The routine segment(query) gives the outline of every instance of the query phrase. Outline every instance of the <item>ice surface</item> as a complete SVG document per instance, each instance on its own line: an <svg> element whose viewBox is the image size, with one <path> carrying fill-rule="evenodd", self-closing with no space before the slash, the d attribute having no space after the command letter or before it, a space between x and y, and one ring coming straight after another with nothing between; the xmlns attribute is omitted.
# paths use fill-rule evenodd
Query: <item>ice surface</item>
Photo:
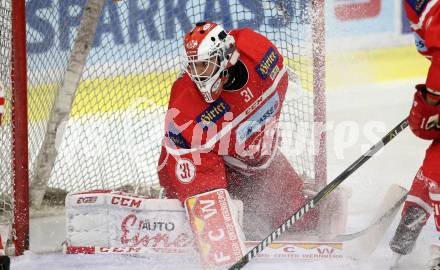
<svg viewBox="0 0 440 270"><path fill-rule="evenodd" d="M404 81L367 85L350 89L335 89L327 92L328 109L328 169L329 179L332 179L361 155L364 151L404 118L408 115L413 93L413 85L423 80ZM425 150L430 143L415 138L408 129L401 134L392 142L345 181L343 185L352 190L350 201L347 232L354 232L367 226L389 185L396 183L408 188L423 159ZM32 220L31 229L32 238L31 247L32 251L12 260L12 270L30 270L43 269L47 270L78 269L103 270L118 269L198 269L197 259L189 257L183 258L172 256L153 256L146 258L118 255L63 255L59 252L37 253L38 250L52 251L60 248L60 244L63 239L63 230L56 230L49 225L55 218ZM393 257L387 245L397 225L399 217L396 218L376 251L368 258L358 261L345 259L330 261L292 261L256 259L248 264L245 269L278 269L313 270L354 269L358 270L389 269ZM402 269L423 269L428 258L428 246L438 237L431 219L422 232L418 243L413 253L402 259ZM63 223L62 219L55 222L59 225Z"/></svg>

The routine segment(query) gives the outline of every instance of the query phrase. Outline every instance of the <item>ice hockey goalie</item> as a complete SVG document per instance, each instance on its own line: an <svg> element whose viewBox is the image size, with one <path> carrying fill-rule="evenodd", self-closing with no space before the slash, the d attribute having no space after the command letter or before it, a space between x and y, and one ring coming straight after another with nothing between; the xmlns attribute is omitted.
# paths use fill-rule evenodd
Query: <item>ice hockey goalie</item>
<svg viewBox="0 0 440 270"><path fill-rule="evenodd" d="M290 80L283 63L283 58L276 46L265 37L249 29L238 29L227 32L223 27L212 22L202 22L184 36L184 47L183 72L173 85L165 121L165 131L157 170L160 184L165 190L166 200L154 199L127 193L112 191L93 191L70 193L66 200L67 230L66 253L139 253L151 250L166 252L181 252L195 247L205 268L222 267L232 264L246 254L244 240L261 240L286 219L305 202L303 182L279 148L280 138L277 125ZM292 233L313 230L322 219L317 211L311 211L293 227ZM329 200L325 205L332 205Z"/></svg>
<svg viewBox="0 0 440 270"><path fill-rule="evenodd" d="M203 233L194 229L204 216L196 215L193 209L193 201L206 200L206 192L223 189L234 198L242 200L244 205L244 224L246 236L251 239L262 239L304 203L303 182L278 147L279 135L277 131L277 123L285 97L289 80L283 62L283 57L275 46L265 37L249 29L238 29L227 32L223 27L212 22L199 22L184 38L185 57L182 62L184 71L173 85L165 125L165 136L158 168L160 183L165 189L168 198L176 198L185 203L199 248L204 245L215 246L215 241L209 242L209 237ZM303 222L297 225L297 229L314 228L316 220L312 214L305 217ZM215 200L214 204L221 204L220 200ZM212 229L218 231L223 228L216 227Z"/></svg>

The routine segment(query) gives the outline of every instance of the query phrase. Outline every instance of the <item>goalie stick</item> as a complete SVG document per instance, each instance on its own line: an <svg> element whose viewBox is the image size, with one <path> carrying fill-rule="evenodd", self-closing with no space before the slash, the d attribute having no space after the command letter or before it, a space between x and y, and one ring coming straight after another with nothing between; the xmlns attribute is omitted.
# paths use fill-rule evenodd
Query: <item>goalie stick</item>
<svg viewBox="0 0 440 270"><path fill-rule="evenodd" d="M318 194L308 201L289 218L264 239L256 246L249 251L237 262L228 269L230 270L238 270L245 266L250 260L254 258L266 247L270 244L302 217L326 197L349 176L367 161L376 153L393 139L408 126L408 118L406 118L396 126L377 143L373 146L332 181L321 190Z"/></svg>

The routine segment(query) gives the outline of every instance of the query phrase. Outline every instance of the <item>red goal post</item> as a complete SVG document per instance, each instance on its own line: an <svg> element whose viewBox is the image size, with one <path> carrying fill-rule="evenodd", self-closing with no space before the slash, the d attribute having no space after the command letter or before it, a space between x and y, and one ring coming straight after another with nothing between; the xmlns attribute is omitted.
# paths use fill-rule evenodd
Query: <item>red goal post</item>
<svg viewBox="0 0 440 270"><path fill-rule="evenodd" d="M19 0L8 3L2 3L0 13L2 29L0 33L0 62L0 79L5 87L9 87L9 92L4 89L6 101L0 129L0 173L0 224L5 221L12 223L12 239L5 239L5 235L2 235L0 246L4 246L10 240L14 240L15 254L22 254L24 250L29 248L29 200L28 137L27 98L27 68L26 45L25 2ZM7 153L14 153L13 157Z"/></svg>
<svg viewBox="0 0 440 270"><path fill-rule="evenodd" d="M289 0L285 1L271 0L254 1L248 0L215 1L197 0L175 1L120 1L88 0L88 4L101 4L95 26L85 25L82 31L80 24L96 15L87 15L83 6L61 0L47 1L30 1L18 0L0 0L0 22L4 28L0 33L0 79L5 87L5 105L3 119L0 129L0 217L0 253L7 237L14 243L15 253L20 254L29 247L29 209L39 209L43 201L52 199L48 194L93 189L122 189L133 192L145 192L157 183L156 167L163 129L163 120L171 84L179 73L179 59L183 33L198 20L210 19L223 24L226 28L251 27L264 34L278 46L285 58L285 62L298 76L301 95L287 98L280 121L283 137L282 150L305 181L317 189L326 183L326 148L324 127L326 115L325 102L325 54L324 1ZM95 27L92 38L88 47L86 32ZM2 232L3 224L13 224L11 231ZM178 3L186 3L186 8L179 7Z"/></svg>

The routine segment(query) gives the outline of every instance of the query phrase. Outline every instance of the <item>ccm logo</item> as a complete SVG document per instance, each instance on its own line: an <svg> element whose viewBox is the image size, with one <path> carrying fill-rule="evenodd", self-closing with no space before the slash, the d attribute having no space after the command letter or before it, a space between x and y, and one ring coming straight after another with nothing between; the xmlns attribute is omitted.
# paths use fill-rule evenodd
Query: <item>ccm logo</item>
<svg viewBox="0 0 440 270"><path fill-rule="evenodd" d="M94 203L97 201L97 196L90 196L88 197L82 197L78 198L77 203L77 204L81 204Z"/></svg>
<svg viewBox="0 0 440 270"><path fill-rule="evenodd" d="M263 101L263 97L261 95L256 101L245 110L245 115L247 115L256 109Z"/></svg>
<svg viewBox="0 0 440 270"><path fill-rule="evenodd" d="M111 203L114 205L118 205L126 207L138 208L141 206L142 200L137 200L129 198L119 197L112 197Z"/></svg>

